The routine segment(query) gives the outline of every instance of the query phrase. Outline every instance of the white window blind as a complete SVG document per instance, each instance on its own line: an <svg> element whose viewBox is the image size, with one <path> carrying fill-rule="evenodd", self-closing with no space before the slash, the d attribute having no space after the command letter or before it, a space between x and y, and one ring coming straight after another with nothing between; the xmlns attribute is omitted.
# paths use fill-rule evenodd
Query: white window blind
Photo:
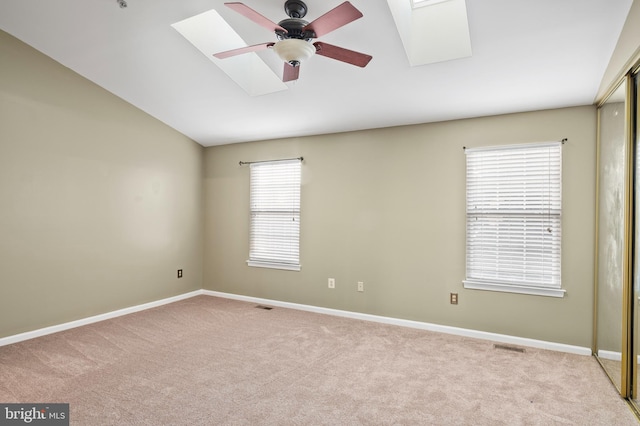
<svg viewBox="0 0 640 426"><path fill-rule="evenodd" d="M300 196L301 172L301 163L299 159L291 160L255 163L250 165L250 250L248 264L252 266L268 267L282 269L299 270Z"/></svg>
<svg viewBox="0 0 640 426"><path fill-rule="evenodd" d="M562 143L554 143L517 145L505 147L466 149L467 173L467 199L466 212L467 224L466 273L465 288L472 288L562 297L565 291L561 289L561 263Z"/></svg>

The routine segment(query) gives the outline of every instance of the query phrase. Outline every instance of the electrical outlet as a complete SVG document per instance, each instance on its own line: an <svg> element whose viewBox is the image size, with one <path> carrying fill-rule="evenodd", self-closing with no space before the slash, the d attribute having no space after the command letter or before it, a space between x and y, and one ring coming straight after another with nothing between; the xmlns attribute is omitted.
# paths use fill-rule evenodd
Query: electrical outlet
<svg viewBox="0 0 640 426"><path fill-rule="evenodd" d="M333 278L328 278L328 288L333 289L335 288L335 279Z"/></svg>
<svg viewBox="0 0 640 426"><path fill-rule="evenodd" d="M177 278L182 278L183 276L183 271L182 269L178 269L177 272Z"/></svg>
<svg viewBox="0 0 640 426"><path fill-rule="evenodd" d="M458 293L450 293L450 303L456 305L458 304Z"/></svg>
<svg viewBox="0 0 640 426"><path fill-rule="evenodd" d="M364 282L359 281L358 283L357 281L357 291L360 292L364 292Z"/></svg>

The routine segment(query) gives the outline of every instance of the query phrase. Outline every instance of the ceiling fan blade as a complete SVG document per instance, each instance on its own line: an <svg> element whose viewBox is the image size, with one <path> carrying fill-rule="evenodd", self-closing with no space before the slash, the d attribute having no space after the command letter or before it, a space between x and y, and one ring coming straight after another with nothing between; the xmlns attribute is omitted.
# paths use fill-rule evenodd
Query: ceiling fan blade
<svg viewBox="0 0 640 426"><path fill-rule="evenodd" d="M354 65L361 67L365 67L372 58L372 56L322 42L313 43L316 48L316 54Z"/></svg>
<svg viewBox="0 0 640 426"><path fill-rule="evenodd" d="M254 52L267 49L267 48L271 47L276 43L270 42L265 43L234 49L214 54L213 56L219 59L223 59L234 56L246 53Z"/></svg>
<svg viewBox="0 0 640 426"><path fill-rule="evenodd" d="M361 18L364 15L349 2L346 1L313 21L304 27L303 30L307 31L309 30L315 33L315 38L320 37L357 19Z"/></svg>
<svg viewBox="0 0 640 426"><path fill-rule="evenodd" d="M294 67L286 62L284 63L283 78L283 82L293 81L298 79L299 75L300 66L296 66Z"/></svg>
<svg viewBox="0 0 640 426"><path fill-rule="evenodd" d="M239 2L231 2L223 4L256 23L271 31L281 31L287 34L287 30L273 22L251 8Z"/></svg>

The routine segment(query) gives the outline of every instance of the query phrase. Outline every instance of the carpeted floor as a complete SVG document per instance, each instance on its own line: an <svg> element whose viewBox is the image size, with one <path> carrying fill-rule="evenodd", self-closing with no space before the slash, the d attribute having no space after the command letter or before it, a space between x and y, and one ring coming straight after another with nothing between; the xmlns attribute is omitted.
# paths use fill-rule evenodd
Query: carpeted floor
<svg viewBox="0 0 640 426"><path fill-rule="evenodd" d="M491 342L281 308L265 310L248 303L201 295L165 306L0 348L0 402L70 402L71 425L523 425L638 425L635 416L619 396L594 358L527 348L525 353L494 348Z"/></svg>

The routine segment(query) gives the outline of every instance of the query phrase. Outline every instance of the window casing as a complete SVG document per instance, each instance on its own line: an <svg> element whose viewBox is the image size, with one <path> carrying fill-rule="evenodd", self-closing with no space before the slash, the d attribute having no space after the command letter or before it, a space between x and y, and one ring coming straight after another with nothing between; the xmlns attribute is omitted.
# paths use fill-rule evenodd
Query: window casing
<svg viewBox="0 0 640 426"><path fill-rule="evenodd" d="M250 165L250 245L248 265L251 266L300 271L299 251L301 163L300 159L279 161L254 163Z"/></svg>
<svg viewBox="0 0 640 426"><path fill-rule="evenodd" d="M562 232L561 228L562 198L562 143L547 143L466 149L467 174L466 233L466 271L465 288L501 291L559 297L564 297L564 291L561 287L561 248Z"/></svg>

